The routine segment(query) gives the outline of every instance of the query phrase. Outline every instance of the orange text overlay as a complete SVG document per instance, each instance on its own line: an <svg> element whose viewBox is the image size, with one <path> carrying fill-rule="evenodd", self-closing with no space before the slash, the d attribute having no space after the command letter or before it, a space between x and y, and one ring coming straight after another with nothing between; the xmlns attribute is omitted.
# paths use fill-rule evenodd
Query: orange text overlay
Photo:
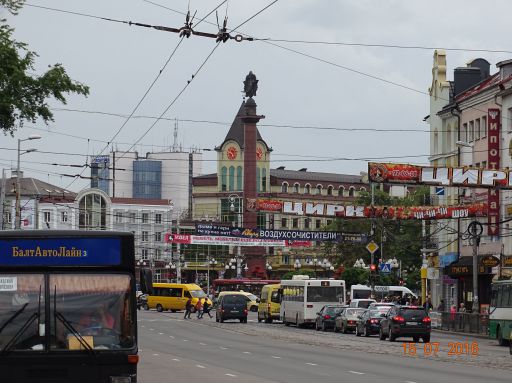
<svg viewBox="0 0 512 383"><path fill-rule="evenodd" d="M478 342L448 342L448 350L440 350L440 342L432 342L423 344L411 343L402 343L403 350L403 354L409 356L436 356L441 354L451 356L460 356L464 355L471 356L478 356L479 350Z"/></svg>

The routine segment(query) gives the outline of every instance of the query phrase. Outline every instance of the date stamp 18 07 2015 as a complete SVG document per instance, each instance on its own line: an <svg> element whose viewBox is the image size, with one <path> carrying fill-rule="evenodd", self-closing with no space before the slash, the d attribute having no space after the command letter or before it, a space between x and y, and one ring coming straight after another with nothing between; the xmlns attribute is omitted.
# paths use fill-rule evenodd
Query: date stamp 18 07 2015
<svg viewBox="0 0 512 383"><path fill-rule="evenodd" d="M436 356L442 353L448 356L460 356L464 355L471 356L478 356L479 350L478 342L448 342L448 350L440 350L440 342L433 342L421 344L403 342L402 344L403 350L403 355L412 356Z"/></svg>

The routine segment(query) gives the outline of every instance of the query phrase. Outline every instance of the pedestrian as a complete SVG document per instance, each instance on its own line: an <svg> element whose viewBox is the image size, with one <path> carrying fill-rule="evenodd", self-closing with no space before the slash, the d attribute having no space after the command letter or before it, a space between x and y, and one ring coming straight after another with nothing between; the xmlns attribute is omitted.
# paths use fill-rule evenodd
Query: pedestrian
<svg viewBox="0 0 512 383"><path fill-rule="evenodd" d="M427 298L427 299L424 304L423 306L428 313L432 308L432 303L430 298Z"/></svg>
<svg viewBox="0 0 512 383"><path fill-rule="evenodd" d="M204 314L208 314L209 317L212 318L212 316L210 312L210 306L207 299L205 299L203 306L202 312L200 318L202 318Z"/></svg>
<svg viewBox="0 0 512 383"><path fill-rule="evenodd" d="M197 318L200 319L202 318L203 311L203 307L202 300L203 299L199 298L197 303L195 307L197 314Z"/></svg>
<svg viewBox="0 0 512 383"><path fill-rule="evenodd" d="M459 312L464 313L466 312L466 309L464 303L460 303L459 310Z"/></svg>
<svg viewBox="0 0 512 383"><path fill-rule="evenodd" d="M192 304L192 299L190 296L187 301L185 307L185 312L184 319L190 319L190 317L192 310L193 305Z"/></svg>
<svg viewBox="0 0 512 383"><path fill-rule="evenodd" d="M444 299L441 299L439 304L437 308L437 311L440 312L444 312L445 310L445 304Z"/></svg>

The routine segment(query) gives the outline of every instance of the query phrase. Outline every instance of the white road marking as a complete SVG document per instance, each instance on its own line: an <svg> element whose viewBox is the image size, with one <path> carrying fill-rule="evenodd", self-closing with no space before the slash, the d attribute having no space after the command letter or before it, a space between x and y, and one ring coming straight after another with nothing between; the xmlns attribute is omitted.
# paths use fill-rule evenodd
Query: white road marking
<svg viewBox="0 0 512 383"><path fill-rule="evenodd" d="M227 373L224 375L231 377L237 377L237 375Z"/></svg>
<svg viewBox="0 0 512 383"><path fill-rule="evenodd" d="M304 364L306 364L307 365L316 366L319 364L314 363L310 363L308 362Z"/></svg>
<svg viewBox="0 0 512 383"><path fill-rule="evenodd" d="M354 374L360 375L364 375L366 373L355 371L350 370L347 372Z"/></svg>
<svg viewBox="0 0 512 383"><path fill-rule="evenodd" d="M174 358L171 360L179 362L180 360L176 358Z"/></svg>
<svg viewBox="0 0 512 383"><path fill-rule="evenodd" d="M281 359L281 357L279 356L272 356L272 358L277 359Z"/></svg>
<svg viewBox="0 0 512 383"><path fill-rule="evenodd" d="M153 356L159 356L159 354L158 353L154 353Z"/></svg>
<svg viewBox="0 0 512 383"><path fill-rule="evenodd" d="M144 325L140 326L143 328L146 326Z"/></svg>
<svg viewBox="0 0 512 383"><path fill-rule="evenodd" d="M204 369L205 367L201 365L196 365L197 368L200 368Z"/></svg>
<svg viewBox="0 0 512 383"><path fill-rule="evenodd" d="M200 342L199 344L203 346L204 346L207 344L205 343Z"/></svg>
<svg viewBox="0 0 512 383"><path fill-rule="evenodd" d="M227 350L229 348L223 347L218 347L223 350Z"/></svg>
<svg viewBox="0 0 512 383"><path fill-rule="evenodd" d="M163 333L159 332L159 335L163 335Z"/></svg>
<svg viewBox="0 0 512 383"><path fill-rule="evenodd" d="M183 339L183 342L188 342L188 340L187 339Z"/></svg>
<svg viewBox="0 0 512 383"><path fill-rule="evenodd" d="M174 339L175 337L171 335L171 336L168 337Z"/></svg>
<svg viewBox="0 0 512 383"><path fill-rule="evenodd" d="M405 381L405 383L416 383L418 382L412 381Z"/></svg>
<svg viewBox="0 0 512 383"><path fill-rule="evenodd" d="M247 354L251 354L251 352L245 351L242 353Z"/></svg>

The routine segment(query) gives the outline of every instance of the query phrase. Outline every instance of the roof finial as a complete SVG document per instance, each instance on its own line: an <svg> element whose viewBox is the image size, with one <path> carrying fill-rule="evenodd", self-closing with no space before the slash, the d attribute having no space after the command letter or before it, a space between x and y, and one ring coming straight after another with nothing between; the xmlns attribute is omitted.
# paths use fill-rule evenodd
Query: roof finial
<svg viewBox="0 0 512 383"><path fill-rule="evenodd" d="M256 77L251 70L244 81L244 91L246 95L246 96L251 98L256 95L256 94L258 87L258 81Z"/></svg>

